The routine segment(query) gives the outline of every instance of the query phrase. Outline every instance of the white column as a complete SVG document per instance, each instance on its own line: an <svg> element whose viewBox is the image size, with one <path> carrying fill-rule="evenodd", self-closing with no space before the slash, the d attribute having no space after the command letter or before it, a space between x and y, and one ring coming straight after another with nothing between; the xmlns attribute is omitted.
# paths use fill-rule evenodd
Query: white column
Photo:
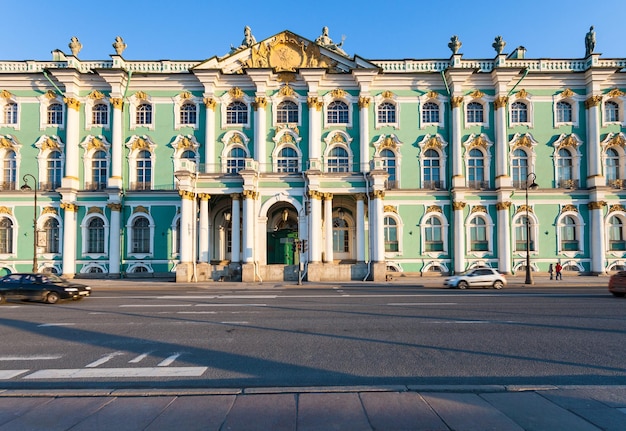
<svg viewBox="0 0 626 431"><path fill-rule="evenodd" d="M369 155L369 112L370 98L365 96L361 96L358 103L359 107L359 122L360 156L360 172L370 172Z"/></svg>
<svg viewBox="0 0 626 431"><path fill-rule="evenodd" d="M587 165L588 178L587 183L587 187L595 187L605 185L605 180L602 174L601 158L600 123L600 109L601 97L597 96L591 96L585 103L587 110Z"/></svg>
<svg viewBox="0 0 626 431"><path fill-rule="evenodd" d="M322 240L322 230L321 226L322 214L321 204L322 194L316 191L310 191L310 209L309 226L310 230L309 235L309 254L310 262L321 262Z"/></svg>
<svg viewBox="0 0 626 431"><path fill-rule="evenodd" d="M356 211L357 215L356 224L356 242L357 262L365 262L365 219L364 200L365 196L362 194L358 194L356 197Z"/></svg>
<svg viewBox="0 0 626 431"><path fill-rule="evenodd" d="M180 259L181 263L192 263L194 258L193 253L193 238L195 217L193 211L195 196L193 192L185 191L179 191L181 198L181 204L180 243Z"/></svg>
<svg viewBox="0 0 626 431"><path fill-rule="evenodd" d="M255 244L254 239L255 227L254 210L257 194L257 192L250 190L245 190L243 194L244 197L243 206L243 263L253 263L254 259L254 246Z"/></svg>
<svg viewBox="0 0 626 431"><path fill-rule="evenodd" d="M606 249L605 230L603 220L602 207L607 204L602 201L597 201L595 202L591 202L587 205L590 211L591 219L590 241L591 245L591 270L593 274L605 274L606 270Z"/></svg>
<svg viewBox="0 0 626 431"><path fill-rule="evenodd" d="M204 102L206 110L205 115L205 143L204 147L205 151L205 172L210 173L214 173L219 171L218 167L215 164L215 119L216 99L209 97L205 97Z"/></svg>
<svg viewBox="0 0 626 431"><path fill-rule="evenodd" d="M80 102L76 99L71 97L64 99L67 106L66 138L65 153L65 176L62 181L62 187L67 188L79 189L79 144L79 118Z"/></svg>
<svg viewBox="0 0 626 431"><path fill-rule="evenodd" d="M63 238L62 271L63 275L70 278L73 278L76 272L76 252L77 214L78 206L71 203L61 203L61 207L64 211L63 226Z"/></svg>
<svg viewBox="0 0 626 431"><path fill-rule="evenodd" d="M385 262L384 235L384 204L383 206L384 191L380 190L375 190L373 193L373 197L370 201L370 205L372 208L370 210L370 233L372 241L372 262Z"/></svg>
<svg viewBox="0 0 626 431"><path fill-rule="evenodd" d="M259 164L259 172L267 172L266 165L267 162L266 157L266 138L267 134L266 115L266 111L267 99L264 97L256 97L254 104L254 114L255 118L254 123L254 136L255 158Z"/></svg>
<svg viewBox="0 0 626 431"><path fill-rule="evenodd" d="M503 273L507 274L511 274L511 229L509 211L511 204L510 202L501 202L496 205L497 209L498 255L498 270Z"/></svg>
<svg viewBox="0 0 626 431"><path fill-rule="evenodd" d="M120 258L121 248L120 223L122 206L118 201L107 205L111 212L110 213L109 246L109 274L120 274Z"/></svg>
<svg viewBox="0 0 626 431"><path fill-rule="evenodd" d="M507 151L508 143L507 136L506 117L507 111L506 106L508 102L508 97L504 96L500 96L494 101L495 113L495 154L496 158L495 169L496 187L510 187L512 184L507 168L508 150ZM528 169L533 169L530 165Z"/></svg>
<svg viewBox="0 0 626 431"><path fill-rule="evenodd" d="M324 203L324 263L333 263L333 220L332 213L333 195L330 193L323 193Z"/></svg>
<svg viewBox="0 0 626 431"><path fill-rule="evenodd" d="M122 187L123 134L123 98L111 98L112 114L112 130L111 165L110 176L108 180L108 187L121 189Z"/></svg>
<svg viewBox="0 0 626 431"><path fill-rule="evenodd" d="M209 249L209 225L208 206L210 195L206 193L199 194L200 199L199 240L199 262L210 262Z"/></svg>
<svg viewBox="0 0 626 431"><path fill-rule="evenodd" d="M232 202L231 234L231 263L238 263L241 261L240 256L241 239L240 200L240 194L231 194Z"/></svg>
<svg viewBox="0 0 626 431"><path fill-rule="evenodd" d="M454 267L454 272L457 274L465 270L465 238L464 215L463 210L466 204L462 202L453 202L453 230L450 234L454 235L453 241Z"/></svg>
<svg viewBox="0 0 626 431"><path fill-rule="evenodd" d="M320 112L323 107L323 102L316 97L308 97L309 119L309 169L316 170L321 170L321 114Z"/></svg>
<svg viewBox="0 0 626 431"><path fill-rule="evenodd" d="M461 119L462 101L462 97L457 98L452 98L451 129L452 165L453 187L460 187L464 186L463 181L464 183L463 166L462 145L461 134L463 130Z"/></svg>

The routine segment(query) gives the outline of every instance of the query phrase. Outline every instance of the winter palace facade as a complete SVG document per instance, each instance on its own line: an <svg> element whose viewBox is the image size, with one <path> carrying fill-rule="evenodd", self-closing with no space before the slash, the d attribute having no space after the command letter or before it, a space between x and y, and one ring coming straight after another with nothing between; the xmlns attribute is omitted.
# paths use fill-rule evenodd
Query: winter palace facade
<svg viewBox="0 0 626 431"><path fill-rule="evenodd" d="M570 59L530 59L522 46L506 54L502 37L495 38L493 59L465 59L459 51L461 43L455 35L450 41L451 57L437 60L373 60L346 54L341 43L333 43L326 28L313 40L285 31L258 42L246 26L244 40L225 55L197 61L136 61L122 57L127 44L118 36L109 59L93 61L79 60L80 41L72 37L69 54L56 49L51 61L0 61L0 274L25 271L53 272L69 277L175 276L177 281L384 280L388 271L435 275L460 272L475 266L489 266L509 274L525 271L528 252L532 271L544 271L559 261L567 272L603 274L626 267L626 59L604 59L588 41L585 57Z"/></svg>

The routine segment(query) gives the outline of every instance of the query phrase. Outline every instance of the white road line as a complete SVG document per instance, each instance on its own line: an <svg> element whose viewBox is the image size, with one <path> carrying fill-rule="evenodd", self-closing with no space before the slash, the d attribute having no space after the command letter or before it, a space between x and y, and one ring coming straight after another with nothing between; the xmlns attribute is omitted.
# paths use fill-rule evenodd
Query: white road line
<svg viewBox="0 0 626 431"><path fill-rule="evenodd" d="M85 367L88 368L94 368L107 362L116 356L123 355L123 352L114 352L112 353L104 356L98 360L86 365Z"/></svg>
<svg viewBox="0 0 626 431"><path fill-rule="evenodd" d="M151 352L146 352L130 360L129 363L138 363L147 357Z"/></svg>
<svg viewBox="0 0 626 431"><path fill-rule="evenodd" d="M69 326L75 326L75 323L47 323L45 324L41 324L37 326L39 327L50 327Z"/></svg>
<svg viewBox="0 0 626 431"><path fill-rule="evenodd" d="M166 367L170 365L182 354L178 353L175 353L177 354L174 354L165 359L156 366L160 367Z"/></svg>
<svg viewBox="0 0 626 431"><path fill-rule="evenodd" d="M63 357L62 355L34 355L30 356L0 356L0 361L21 361L52 360L59 359Z"/></svg>
<svg viewBox="0 0 626 431"><path fill-rule="evenodd" d="M92 368L70 369L46 369L37 371L24 377L24 379L74 379L97 378L136 378L143 377L147 378L162 377L197 377L202 375L209 367L138 367L136 368Z"/></svg>
<svg viewBox="0 0 626 431"><path fill-rule="evenodd" d="M175 314L217 314L217 312L215 311L179 311Z"/></svg>
<svg viewBox="0 0 626 431"><path fill-rule="evenodd" d="M0 370L0 380L8 380L26 372L31 371L27 369L25 370Z"/></svg>
<svg viewBox="0 0 626 431"><path fill-rule="evenodd" d="M249 323L248 321L224 321L219 323L223 324L238 325L250 324Z"/></svg>
<svg viewBox="0 0 626 431"><path fill-rule="evenodd" d="M176 300L185 299L276 299L279 295L201 295L183 295L179 296L171 295L165 296L159 296L155 299L166 299L170 300L172 299Z"/></svg>
<svg viewBox="0 0 626 431"><path fill-rule="evenodd" d="M420 305L418 306L427 305L438 305L436 306L443 305L458 305L458 303L389 303L386 305L391 306L405 306Z"/></svg>
<svg viewBox="0 0 626 431"><path fill-rule="evenodd" d="M166 307L189 307L193 305L191 304L159 304L161 305L153 304L123 304L118 306L121 308L136 307L142 308L159 307L159 308Z"/></svg>
<svg viewBox="0 0 626 431"><path fill-rule="evenodd" d="M197 304L194 306L199 307L265 307L268 305L266 304L259 304L252 303L248 304Z"/></svg>

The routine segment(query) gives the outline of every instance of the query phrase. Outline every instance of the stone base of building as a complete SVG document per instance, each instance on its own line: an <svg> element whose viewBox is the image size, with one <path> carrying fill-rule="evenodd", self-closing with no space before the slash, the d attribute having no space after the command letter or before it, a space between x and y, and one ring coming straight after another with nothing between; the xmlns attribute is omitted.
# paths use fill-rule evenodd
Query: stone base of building
<svg viewBox="0 0 626 431"><path fill-rule="evenodd" d="M370 269L371 273L370 274L370 281L382 282L386 281L387 277L387 267L386 262L372 262Z"/></svg>
<svg viewBox="0 0 626 431"><path fill-rule="evenodd" d="M357 281L364 280L368 273L368 268L366 263L344 264L313 262L308 264L306 280L310 282L341 281Z"/></svg>
<svg viewBox="0 0 626 431"><path fill-rule="evenodd" d="M193 263L179 263L176 267L176 283L186 283L192 281L193 273Z"/></svg>

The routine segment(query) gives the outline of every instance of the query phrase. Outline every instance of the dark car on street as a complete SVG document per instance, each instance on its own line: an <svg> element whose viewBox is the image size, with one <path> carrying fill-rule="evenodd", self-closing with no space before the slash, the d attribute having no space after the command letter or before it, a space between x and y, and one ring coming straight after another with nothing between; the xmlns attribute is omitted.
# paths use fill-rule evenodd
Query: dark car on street
<svg viewBox="0 0 626 431"><path fill-rule="evenodd" d="M621 271L612 275L609 280L608 289L614 296L619 297L624 297L626 294L626 271Z"/></svg>
<svg viewBox="0 0 626 431"><path fill-rule="evenodd" d="M0 303L4 302L8 299L42 301L51 304L57 303L60 299L69 299L78 300L91 295L91 287L78 283L67 281L54 274L20 273L13 273L0 278Z"/></svg>

